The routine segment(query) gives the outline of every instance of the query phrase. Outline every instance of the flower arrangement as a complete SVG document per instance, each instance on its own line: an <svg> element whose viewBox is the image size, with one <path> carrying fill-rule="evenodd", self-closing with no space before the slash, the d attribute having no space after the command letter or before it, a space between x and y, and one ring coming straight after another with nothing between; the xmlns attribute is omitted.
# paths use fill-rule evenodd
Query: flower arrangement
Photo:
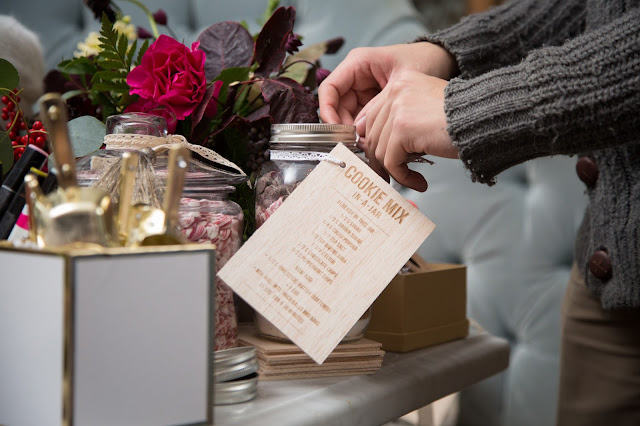
<svg viewBox="0 0 640 426"><path fill-rule="evenodd" d="M157 35L157 25L167 25L167 15L161 10L153 14L137 1L153 24L153 34L139 26L136 35L148 38L138 47L139 39L133 39L130 18L119 14L113 1L86 0L87 5L102 16L102 27L99 35L92 34L81 44L75 58L61 62L59 68L64 81L58 76L47 78L53 88L64 91L70 103L80 101L89 108L73 108L72 116L93 115L104 121L107 116L124 112L145 112L165 117L171 132L183 135L192 143L203 145L215 150L250 173L260 164L259 157L251 156L251 129L257 129L261 135L268 136L269 124L289 122L318 122L317 103L314 91L328 72L319 65L319 58L326 53L335 53L343 41L339 38L298 50L301 45L300 36L294 33L295 7L278 7L278 2L271 0L264 15L268 17L258 35L251 35L243 24L231 21L216 23L205 29L194 43L186 45L166 35Z"/></svg>
<svg viewBox="0 0 640 426"><path fill-rule="evenodd" d="M84 0L102 21L100 35L92 34L79 47L76 57L59 63L59 71L46 77L47 90L65 93L71 117L90 115L104 121L110 115L126 112L143 112L165 117L171 133L181 134L191 143L208 147L239 166L250 176L269 157L268 146L270 125L274 123L301 122L318 122L316 88L329 71L319 66L321 55L335 53L344 42L339 38L302 48L301 37L293 32L296 12L294 7L279 7L279 1L270 0L263 16L263 25L258 34L251 35L244 24L230 21L216 23L207 28L190 45L181 43L172 37L158 34L157 25L167 26L168 17L162 10L152 13L137 0L125 0L138 4L148 16L152 32L138 26L134 40L130 18L120 13L115 2L106 0ZM247 188L238 188L236 199L246 211L245 218L252 219L252 195Z"/></svg>

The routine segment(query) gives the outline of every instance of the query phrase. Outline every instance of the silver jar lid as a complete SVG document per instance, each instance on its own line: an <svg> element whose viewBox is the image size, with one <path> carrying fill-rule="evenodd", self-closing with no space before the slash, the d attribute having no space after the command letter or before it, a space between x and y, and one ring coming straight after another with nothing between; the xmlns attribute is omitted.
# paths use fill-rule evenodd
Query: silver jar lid
<svg viewBox="0 0 640 426"><path fill-rule="evenodd" d="M357 140L356 133L356 127L352 125L317 123L291 123L287 124L275 124L271 125L271 137L270 142L273 144L294 144L298 145L315 144L335 144L341 142L345 144L355 144Z"/></svg>
<svg viewBox="0 0 640 426"><path fill-rule="evenodd" d="M255 347L248 346L215 351L214 354L214 395L213 400L215 405L230 404L238 403L248 401L254 398L257 392L257 376L258 364Z"/></svg>
<svg viewBox="0 0 640 426"><path fill-rule="evenodd" d="M256 355L256 348L251 346L214 351L214 382L217 383L225 382L244 377L256 372L258 368L258 363Z"/></svg>
<svg viewBox="0 0 640 426"><path fill-rule="evenodd" d="M258 376L255 372L244 378L222 383L216 383L214 387L214 405L221 405L234 404L248 401L256 397L257 393L257 388Z"/></svg>

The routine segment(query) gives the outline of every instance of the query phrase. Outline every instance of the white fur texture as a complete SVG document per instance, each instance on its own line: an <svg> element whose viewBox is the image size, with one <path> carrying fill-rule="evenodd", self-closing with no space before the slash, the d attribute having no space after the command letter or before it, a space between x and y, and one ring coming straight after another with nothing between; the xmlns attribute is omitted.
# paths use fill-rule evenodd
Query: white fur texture
<svg viewBox="0 0 640 426"><path fill-rule="evenodd" d="M11 16L0 15L0 57L12 63L20 75L20 88L24 89L21 95L21 107L26 115L31 115L32 107L43 92L43 80L45 73L44 59L41 45L36 35Z"/></svg>

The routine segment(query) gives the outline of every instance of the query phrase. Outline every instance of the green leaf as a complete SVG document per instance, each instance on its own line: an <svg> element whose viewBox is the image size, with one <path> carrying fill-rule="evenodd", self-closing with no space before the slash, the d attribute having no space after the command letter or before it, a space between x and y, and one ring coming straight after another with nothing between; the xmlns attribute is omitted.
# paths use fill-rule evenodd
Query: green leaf
<svg viewBox="0 0 640 426"><path fill-rule="evenodd" d="M125 82L109 81L101 81L93 84L92 86L92 90L97 91L112 91L120 93L124 92L128 92L129 86Z"/></svg>
<svg viewBox="0 0 640 426"><path fill-rule="evenodd" d="M118 68L121 64L120 63L120 58L117 53L109 50L104 50L99 53L99 57L98 62L100 62L104 57L104 59L108 59L114 61L118 63Z"/></svg>
<svg viewBox="0 0 640 426"><path fill-rule="evenodd" d="M69 135L71 140L73 151L75 157L81 157L89 154L99 149L102 145L106 133L105 126L100 120L92 116L81 116L68 122Z"/></svg>
<svg viewBox="0 0 640 426"><path fill-rule="evenodd" d="M128 45L128 40L126 36L127 35L121 34L118 40L117 44L117 48L118 54L123 60L123 63L126 57Z"/></svg>
<svg viewBox="0 0 640 426"><path fill-rule="evenodd" d="M308 76L309 70L313 67L306 62L297 62L293 63L286 68L285 72L281 73L280 76L289 78L303 85Z"/></svg>
<svg viewBox="0 0 640 426"><path fill-rule="evenodd" d="M121 81L125 81L127 74L120 70L115 71L107 70L99 71L95 73L92 79L92 82L96 82L102 80L109 80L111 81L116 80Z"/></svg>
<svg viewBox="0 0 640 426"><path fill-rule="evenodd" d="M140 65L142 58L149 46L149 39L146 39L140 49L137 56L135 64L138 65Z"/></svg>
<svg viewBox="0 0 640 426"><path fill-rule="evenodd" d="M213 81L217 81L220 80L228 84L238 81L243 81L248 80L249 76L249 68L245 67L232 67L221 71L220 75L216 77Z"/></svg>
<svg viewBox="0 0 640 426"><path fill-rule="evenodd" d="M244 81L248 80L249 76L249 68L245 67L232 67L224 70L212 81L222 81L225 83L221 89L219 94L218 99L221 104L225 104L227 97L229 84L237 82Z"/></svg>
<svg viewBox="0 0 640 426"><path fill-rule="evenodd" d="M77 58L70 61L64 65L61 69L62 72L68 74L79 74L77 75L87 74L91 75L96 72L96 68L93 62L86 58Z"/></svg>
<svg viewBox="0 0 640 426"><path fill-rule="evenodd" d="M131 46L127 53L126 62L127 68L130 69L133 61L133 58L137 49L137 40L135 40Z"/></svg>
<svg viewBox="0 0 640 426"><path fill-rule="evenodd" d="M96 62L100 67L100 68L108 70L115 69L120 69L122 65L119 61L108 59L100 59Z"/></svg>
<svg viewBox="0 0 640 426"><path fill-rule="evenodd" d="M0 58L0 87L12 90L18 87L20 81L18 72L14 66L8 61L4 59Z"/></svg>
<svg viewBox="0 0 640 426"><path fill-rule="evenodd" d="M4 174L8 173L13 164L13 148L11 142L7 133L0 132L0 162L2 165L3 172Z"/></svg>

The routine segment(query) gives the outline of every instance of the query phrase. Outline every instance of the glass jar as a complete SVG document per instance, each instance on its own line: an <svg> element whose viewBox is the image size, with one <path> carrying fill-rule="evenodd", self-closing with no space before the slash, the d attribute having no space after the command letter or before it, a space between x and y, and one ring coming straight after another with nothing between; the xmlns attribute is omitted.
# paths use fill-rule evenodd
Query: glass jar
<svg viewBox="0 0 640 426"><path fill-rule="evenodd" d="M263 164L257 177L255 186L256 196L256 228L260 227L279 207L296 188L322 160L330 158L329 153L338 143L342 143L353 152L357 151L355 126L349 125L314 123L297 123L293 124L275 124L271 126L270 160ZM256 327L260 335L275 340L288 342L290 340L264 317L256 312L255 317ZM352 328L347 333L341 342L355 341L363 337L371 318L371 308L369 308Z"/></svg>
<svg viewBox="0 0 640 426"><path fill-rule="evenodd" d="M138 147L119 145L115 148L109 146L105 149L100 149L78 160L76 166L79 186L100 186L113 196L117 195L116 185L119 178L119 170L110 168L119 161L124 151L136 151L140 153L139 167L137 171L136 182L133 199L134 203L141 202L159 208L161 199L160 182L156 180L154 167L157 167L157 159L152 150L142 150ZM109 116L106 121L106 135L117 135L148 136L164 138L168 135L168 128L164 118L144 113L127 113L118 115ZM166 169L166 154L160 161Z"/></svg>
<svg viewBox="0 0 640 426"><path fill-rule="evenodd" d="M220 165L193 152L188 164L180 207L178 225L180 233L191 243L208 243L216 245L216 273L241 246L244 229L244 219L242 207L227 198L235 189L234 185L246 182L246 176L224 170ZM114 149L101 150L77 162L82 185L100 185L112 194L116 194L120 168L111 168L125 151L136 150L141 154L137 173L133 201L160 207L168 170L168 151L163 150L156 154L153 150L137 146L119 145ZM238 328L232 291L223 281L216 277L215 288L215 350L237 347ZM133 113L107 117L107 135L152 136L164 139L167 135L167 127L164 118L142 113ZM159 144L168 143L160 139ZM188 270L184 275L188 279Z"/></svg>
<svg viewBox="0 0 640 426"><path fill-rule="evenodd" d="M126 113L124 114L109 116L106 121L106 134L128 134L147 135L161 137L167 137L168 131L166 120L162 117L144 113Z"/></svg>
<svg viewBox="0 0 640 426"><path fill-rule="evenodd" d="M179 213L179 223L180 231L184 238L192 243L216 244L216 272L220 270L241 246L244 229L244 219L242 207L227 198L235 189L234 185L245 182L247 178L243 176L232 175L217 171L203 171L202 166L195 171L191 163L186 175ZM215 350L229 349L238 346L238 327L233 292L216 274L215 291Z"/></svg>

